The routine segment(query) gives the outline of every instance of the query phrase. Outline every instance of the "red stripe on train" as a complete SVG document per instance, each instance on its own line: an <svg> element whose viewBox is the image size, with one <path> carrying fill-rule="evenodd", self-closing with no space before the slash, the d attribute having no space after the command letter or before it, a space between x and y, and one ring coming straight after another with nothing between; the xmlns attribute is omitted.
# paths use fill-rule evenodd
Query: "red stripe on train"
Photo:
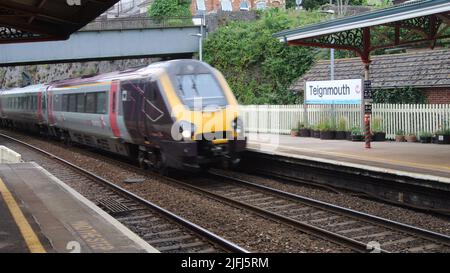
<svg viewBox="0 0 450 273"><path fill-rule="evenodd" d="M110 124L114 137L120 137L120 130L117 123L117 100L118 86L118 82L112 82L110 96L110 105L109 110Z"/></svg>

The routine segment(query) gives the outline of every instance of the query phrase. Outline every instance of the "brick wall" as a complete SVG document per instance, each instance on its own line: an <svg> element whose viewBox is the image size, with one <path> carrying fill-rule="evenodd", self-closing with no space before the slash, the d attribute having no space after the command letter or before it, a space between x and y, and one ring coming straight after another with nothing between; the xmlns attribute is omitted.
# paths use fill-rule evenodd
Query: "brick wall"
<svg viewBox="0 0 450 273"><path fill-rule="evenodd" d="M430 104L450 104L450 87L446 87L448 88L428 88L424 90L426 96Z"/></svg>
<svg viewBox="0 0 450 273"><path fill-rule="evenodd" d="M285 7L285 0L247 0L250 5L250 9L252 10L256 9L256 3L261 2L266 2L266 7ZM207 10L208 13L213 12L215 12L221 10L221 0L204 0L205 2L205 6ZM233 10L234 11L239 11L242 0L230 0L232 4ZM191 5L191 10L193 14L197 14L197 2L196 0L192 0Z"/></svg>

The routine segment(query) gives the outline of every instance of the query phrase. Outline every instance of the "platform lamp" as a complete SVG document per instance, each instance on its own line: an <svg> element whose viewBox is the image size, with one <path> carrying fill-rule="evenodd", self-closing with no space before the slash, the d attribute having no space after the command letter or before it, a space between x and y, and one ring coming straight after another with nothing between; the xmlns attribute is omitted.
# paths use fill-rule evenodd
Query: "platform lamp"
<svg viewBox="0 0 450 273"><path fill-rule="evenodd" d="M202 61L203 61L203 35L200 33L196 33L198 34L191 34L191 36L198 37L199 39L199 60Z"/></svg>

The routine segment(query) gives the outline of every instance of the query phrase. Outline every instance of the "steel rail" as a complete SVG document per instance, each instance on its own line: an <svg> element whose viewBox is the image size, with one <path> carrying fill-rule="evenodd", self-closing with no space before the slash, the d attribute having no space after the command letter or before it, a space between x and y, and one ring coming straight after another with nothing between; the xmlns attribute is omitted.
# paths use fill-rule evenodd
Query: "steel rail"
<svg viewBox="0 0 450 273"><path fill-rule="evenodd" d="M175 214L125 189L120 187L113 183L99 176L64 159L50 153L42 149L7 135L0 133L0 136L18 143L43 154L48 157L66 165L86 176L109 187L120 194L130 198L146 206L181 225L204 238L205 238L227 251L241 253L250 253L249 251L217 235L198 225L187 220L182 217Z"/></svg>
<svg viewBox="0 0 450 273"><path fill-rule="evenodd" d="M295 194L273 188L238 178L210 171L209 174L218 178L230 180L236 183L270 193L299 202L306 205L340 214L360 220L361 219L368 222L379 225L402 232L417 236L421 238L433 241L450 247L450 236L432 231L406 224L384 218L377 216L336 205L318 200Z"/></svg>

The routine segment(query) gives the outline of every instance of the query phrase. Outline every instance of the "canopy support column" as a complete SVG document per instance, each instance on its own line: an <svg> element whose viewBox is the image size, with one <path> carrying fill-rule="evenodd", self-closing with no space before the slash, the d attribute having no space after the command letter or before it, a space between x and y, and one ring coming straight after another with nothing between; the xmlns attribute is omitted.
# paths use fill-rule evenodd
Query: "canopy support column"
<svg viewBox="0 0 450 273"><path fill-rule="evenodd" d="M361 56L362 61L364 64L364 77L365 81L370 81L370 67L371 59L370 61L371 43L371 35L370 28L366 27L367 28L363 28L363 52ZM371 114L365 109L366 105L370 105L373 103L364 95L366 92L365 90L362 95L361 106L361 114L362 118L363 128L365 139L365 148L370 149L371 147L371 134L370 130Z"/></svg>

